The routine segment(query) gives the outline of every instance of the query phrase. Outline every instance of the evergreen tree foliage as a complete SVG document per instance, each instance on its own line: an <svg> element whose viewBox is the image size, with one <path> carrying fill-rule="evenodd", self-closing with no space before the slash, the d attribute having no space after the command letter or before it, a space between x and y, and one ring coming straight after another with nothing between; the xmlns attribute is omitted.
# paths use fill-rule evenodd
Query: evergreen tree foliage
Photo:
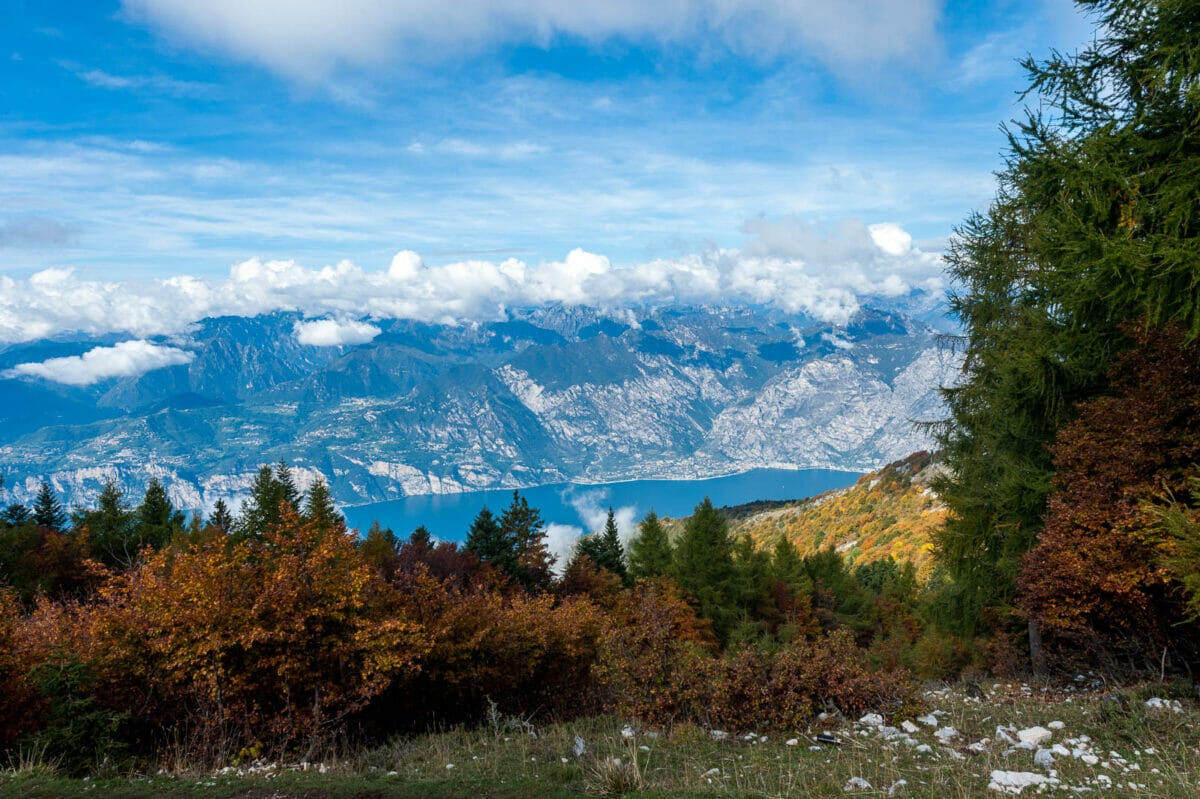
<svg viewBox="0 0 1200 799"><path fill-rule="evenodd" d="M313 523L320 532L326 533L337 529L339 525L344 524L341 515L336 509L327 486L324 480L319 479L313 483L308 492L302 520Z"/></svg>
<svg viewBox="0 0 1200 799"><path fill-rule="evenodd" d="M51 529L60 531L66 528L68 517L49 482L43 478L33 508L33 520L37 525Z"/></svg>
<svg viewBox="0 0 1200 799"><path fill-rule="evenodd" d="M733 597L734 564L727 520L712 504L707 496L694 510L687 522L675 548L672 574L679 586L696 600L701 616L712 621L714 632L724 642L736 619Z"/></svg>
<svg viewBox="0 0 1200 799"><path fill-rule="evenodd" d="M605 529L601 532L582 537L576 544L576 556L586 555L594 566L608 571L624 579L626 572L624 548L621 543L613 509L609 507Z"/></svg>
<svg viewBox="0 0 1200 799"><path fill-rule="evenodd" d="M185 519L183 512L174 509L160 481L153 477L148 485L142 502L136 511L135 540L134 553L146 545L154 549L160 549L168 543L175 534L183 530ZM131 558L126 565L132 562Z"/></svg>
<svg viewBox="0 0 1200 799"><path fill-rule="evenodd" d="M516 561L515 568L509 573L529 591L544 591L550 589L553 579L552 569L554 558L546 547L544 523L539 510L532 508L524 498L514 489L512 502L499 519L500 530L504 541L510 542Z"/></svg>
<svg viewBox="0 0 1200 799"><path fill-rule="evenodd" d="M268 530L281 524L285 513L298 513L299 509L297 505L299 495L295 487L288 467L281 461L273 472L271 465L262 465L251 487L250 496L243 505L234 527L234 535L238 540L261 539Z"/></svg>
<svg viewBox="0 0 1200 799"><path fill-rule="evenodd" d="M207 524L212 528L226 534L232 532L234 528L234 519L224 499L218 498L214 505L213 510L208 519Z"/></svg>
<svg viewBox="0 0 1200 799"><path fill-rule="evenodd" d="M517 565L517 556L515 540L503 531L499 521L485 505L475 517L468 532L465 544L466 551L476 556L481 562L491 564L506 574L514 575Z"/></svg>
<svg viewBox="0 0 1200 799"><path fill-rule="evenodd" d="M424 525L420 525L410 534L409 545L426 549L433 549L433 538L431 533Z"/></svg>
<svg viewBox="0 0 1200 799"><path fill-rule="evenodd" d="M807 593L811 591L811 582L806 573L803 559L795 545L790 542L786 536L780 535L771 551L770 575L774 580L793 592L801 590Z"/></svg>
<svg viewBox="0 0 1200 799"><path fill-rule="evenodd" d="M29 509L25 505L18 503L12 503L5 507L0 513L0 520L11 526L15 526L23 524L31 519L32 515Z"/></svg>
<svg viewBox="0 0 1200 799"><path fill-rule="evenodd" d="M1041 527L1053 469L1047 446L1060 428L1074 417L1076 404L1106 391L1106 375L1116 353L1129 345L1126 322L1156 327L1179 322L1192 338L1200 335L1199 218L1194 201L1200 190L1200 6L1188 0L1086 0L1080 3L1098 23L1095 43L1072 55L1055 53L1047 62L1026 61L1039 107L1009 133L1009 153L997 196L986 214L973 216L959 230L947 260L956 287L950 302L965 328L963 380L944 394L951 418L939 435L952 474L935 486L954 512L938 542L938 560L951 582L938 603L945 621L964 635L1016 626L1013 604L1021 556L1030 549Z"/></svg>
<svg viewBox="0 0 1200 799"><path fill-rule="evenodd" d="M750 641L761 640L782 621L773 597L772 562L770 553L756 547L749 535L741 535L734 544L732 550L734 570L731 586L731 596L740 614L738 626L740 632L733 634L732 639Z"/></svg>
<svg viewBox="0 0 1200 799"><path fill-rule="evenodd" d="M73 527L87 530L92 549L98 559L110 566L127 565L136 557L137 547L134 542L136 515L126 504L123 491L115 481L109 479L98 497L96 509L76 513Z"/></svg>
<svg viewBox="0 0 1200 799"><path fill-rule="evenodd" d="M628 571L632 578L648 578L661 576L669 573L672 567L674 556L667 534L655 512L652 508L639 524L639 534L629 542Z"/></svg>
<svg viewBox="0 0 1200 799"><path fill-rule="evenodd" d="M275 481L279 500L287 503L290 507L298 509L300 505L300 493L296 487L290 469L284 461L280 460L275 469Z"/></svg>
<svg viewBox="0 0 1200 799"><path fill-rule="evenodd" d="M805 558L805 568L813 585L813 604L818 620L826 630L842 628L851 630L861 635L869 631L873 623L873 595L856 578L842 557L831 547Z"/></svg>
<svg viewBox="0 0 1200 799"><path fill-rule="evenodd" d="M376 519L372 524L364 538L360 540L358 547L364 561L390 582L395 577L399 564L399 555L400 543L394 532L389 528L382 528Z"/></svg>

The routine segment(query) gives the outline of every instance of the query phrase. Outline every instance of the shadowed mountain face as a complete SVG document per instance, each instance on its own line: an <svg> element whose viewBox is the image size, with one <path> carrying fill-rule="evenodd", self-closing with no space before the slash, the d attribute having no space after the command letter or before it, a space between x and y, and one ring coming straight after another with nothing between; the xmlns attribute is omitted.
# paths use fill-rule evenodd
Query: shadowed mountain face
<svg viewBox="0 0 1200 799"><path fill-rule="evenodd" d="M400 321L381 322L382 333L367 345L319 347L301 345L293 335L294 315L210 319L199 324L184 347L195 354L191 363L73 388L36 378L0 378L0 468L15 500L28 500L43 474L73 502L89 502L111 476L138 495L151 475L161 478L177 505L195 509L244 494L259 464L283 459L295 466L301 485L321 474L342 503L381 501L408 494L525 486L559 481L702 477L762 466L874 468L929 444L911 422L941 417L937 388L954 380L957 362L937 347L935 330L902 314L865 310L842 329L770 309L681 307L613 313L561 306L514 313L505 321L452 326ZM47 342L0 349L0 370L22 362L81 353L112 338Z"/></svg>

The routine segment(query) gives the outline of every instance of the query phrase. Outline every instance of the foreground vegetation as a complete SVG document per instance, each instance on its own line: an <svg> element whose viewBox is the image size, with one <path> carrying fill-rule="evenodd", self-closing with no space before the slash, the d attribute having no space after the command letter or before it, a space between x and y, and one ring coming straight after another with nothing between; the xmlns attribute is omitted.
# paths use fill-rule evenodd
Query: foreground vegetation
<svg viewBox="0 0 1200 799"><path fill-rule="evenodd" d="M1129 696L976 687L973 697L918 693L916 678L1049 673L1105 682L1196 674L1200 661L1200 220L1200 6L1192 0L1082 0L1100 24L1094 46L1029 65L1042 110L1017 127L995 204L963 226L949 256L965 357L963 380L945 392L950 417L938 430L948 468L931 485L947 507L928 568L887 558L847 561L832 547L801 550L781 531L735 536L726 517L704 501L673 535L651 513L626 551L613 523L584 539L560 575L546 547L543 520L517 493L499 516L481 511L461 548L416 530L406 540L376 526L361 538L346 530L321 482L301 497L285 465L264 467L236 518L223 504L188 523L153 481L136 508L110 483L95 506L66 514L46 482L33 508L10 504L0 515L0 747L14 767L0 789L26 795L87 792L99 786L48 775L157 775L105 785L109 792L207 791L212 795L506 795L646 792L755 795L873 793L963 797L1030 784L1041 790L1191 797L1197 785L1196 707ZM871 547L891 542L873 499L850 527L824 519L825 535L851 536L856 523ZM1035 722L1048 725L1025 750L998 741ZM841 742L807 748L824 722ZM934 709L944 711L926 728L911 720ZM929 496L901 485L922 513ZM660 733L626 737L624 723ZM316 776L286 764L319 763ZM448 724L454 732L409 737ZM713 727L737 737L714 741Z"/></svg>
<svg viewBox="0 0 1200 799"><path fill-rule="evenodd" d="M308 763L255 761L206 773L168 760L157 775L81 781L54 775L52 764L32 758L0 775L0 797L105 797L199 796L286 799L290 797L375 797L674 796L900 796L949 798L997 795L994 772L1014 772L1058 781L1021 792L1072 795L1088 790L1106 796L1193 797L1200 783L1199 712L1187 685L1154 684L1123 691L1076 690L1010 682L924 691L925 712L885 721L848 719L836 716L776 735L729 735L689 723L662 729L644 729L612 716L545 725L495 715L482 727L400 738L386 745L349 752L328 752ZM1041 727L1050 738L1030 751L1000 740L997 726L1014 738L1020 731ZM838 744L817 743L819 733L834 735ZM908 735L900 725L907 720L916 731Z"/></svg>

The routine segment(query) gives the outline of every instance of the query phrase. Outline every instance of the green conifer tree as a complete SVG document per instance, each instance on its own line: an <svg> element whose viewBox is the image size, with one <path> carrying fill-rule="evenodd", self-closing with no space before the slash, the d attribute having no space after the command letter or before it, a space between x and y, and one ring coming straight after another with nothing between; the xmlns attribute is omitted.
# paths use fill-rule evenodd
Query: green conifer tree
<svg viewBox="0 0 1200 799"><path fill-rule="evenodd" d="M707 496L696 508L686 523L676 546L672 573L677 583L697 601L701 615L711 620L714 630L722 641L726 639L736 620L737 611L733 593L734 567L727 520L712 504Z"/></svg>
<svg viewBox="0 0 1200 799"><path fill-rule="evenodd" d="M953 510L936 543L939 565L949 580L935 603L941 621L967 638L986 632L998 623L1014 631L1016 578L1021 561L1040 531L1053 475L1048 445L1083 401L1107 391L1107 375L1117 353L1130 345L1129 326L1156 327L1178 322L1193 339L1200 334L1200 284L1195 275L1200 258L1200 215L1195 214L1195 198L1200 192L1200 65L1200 5L1186 0L1085 0L1080 3L1098 23L1095 41L1073 54L1055 53L1045 62L1025 61L1038 107L1012 133L997 196L986 213L971 217L958 231L948 257L952 286L951 308L962 323L963 378L944 392L951 419L938 433L950 471L934 486Z"/></svg>
<svg viewBox="0 0 1200 799"><path fill-rule="evenodd" d="M515 572L517 564L517 555L515 541L502 530L500 522L485 505L479 512L473 521L466 538L465 549L479 558L481 562L491 564L505 573L511 575Z"/></svg>
<svg viewBox="0 0 1200 799"><path fill-rule="evenodd" d="M224 499L218 498L214 505L213 510L208 519L208 526L224 534L228 534L232 532L234 528L234 519Z"/></svg>
<svg viewBox="0 0 1200 799"><path fill-rule="evenodd" d="M341 515L336 509L326 483L321 478L313 483L308 492L306 504L301 518L305 521L315 523L320 531L327 533L339 528L344 524Z"/></svg>
<svg viewBox="0 0 1200 799"><path fill-rule="evenodd" d="M429 550L433 548L433 537L429 530L423 525L419 525L410 535L409 544L414 547L424 550Z"/></svg>
<svg viewBox="0 0 1200 799"><path fill-rule="evenodd" d="M153 477L148 485L142 502L136 511L134 556L141 547L148 546L154 549L160 549L168 543L175 534L182 531L186 521L183 513L174 509L161 482ZM129 560L124 565L129 565L133 560Z"/></svg>
<svg viewBox="0 0 1200 799"><path fill-rule="evenodd" d="M553 580L552 570L554 559L546 546L544 524L539 510L532 508L524 497L514 490L512 503L506 508L499 521L501 533L505 540L513 543L516 562L514 570L509 573L529 591L544 591L549 589Z"/></svg>
<svg viewBox="0 0 1200 799"><path fill-rule="evenodd" d="M115 480L109 479L98 497L96 509L77 513L73 524L76 529L87 529L92 550L98 559L110 566L117 566L130 563L136 554L134 539L135 514L126 504L123 491Z"/></svg>
<svg viewBox="0 0 1200 799"><path fill-rule="evenodd" d="M40 526L60 531L66 529L68 517L48 480L42 479L39 490L34 504L32 517L34 522Z"/></svg>
<svg viewBox="0 0 1200 799"><path fill-rule="evenodd" d="M609 507L605 528L601 537L601 548L603 559L599 565L624 579L627 572L624 547L621 542L613 508Z"/></svg>
<svg viewBox="0 0 1200 799"><path fill-rule="evenodd" d="M666 532L652 508L639 524L639 534L631 540L629 545L628 568L630 576L637 578L649 578L667 574L671 571L673 560L673 552Z"/></svg>

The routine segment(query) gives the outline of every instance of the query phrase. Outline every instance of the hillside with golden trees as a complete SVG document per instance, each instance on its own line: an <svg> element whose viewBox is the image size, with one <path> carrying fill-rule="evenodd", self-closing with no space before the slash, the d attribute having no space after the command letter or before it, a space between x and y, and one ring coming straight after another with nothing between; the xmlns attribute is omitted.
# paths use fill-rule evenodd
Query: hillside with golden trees
<svg viewBox="0 0 1200 799"><path fill-rule="evenodd" d="M804 557L832 546L851 566L892 557L898 562L911 561L924 574L931 562L933 532L943 524L947 508L928 484L942 470L931 453L919 452L860 478L853 487L828 492L809 499L779 502L760 502L724 508L722 512L729 518L731 534L736 538L748 533L759 548L769 549L784 535ZM683 520L664 521L672 532L683 524Z"/></svg>

